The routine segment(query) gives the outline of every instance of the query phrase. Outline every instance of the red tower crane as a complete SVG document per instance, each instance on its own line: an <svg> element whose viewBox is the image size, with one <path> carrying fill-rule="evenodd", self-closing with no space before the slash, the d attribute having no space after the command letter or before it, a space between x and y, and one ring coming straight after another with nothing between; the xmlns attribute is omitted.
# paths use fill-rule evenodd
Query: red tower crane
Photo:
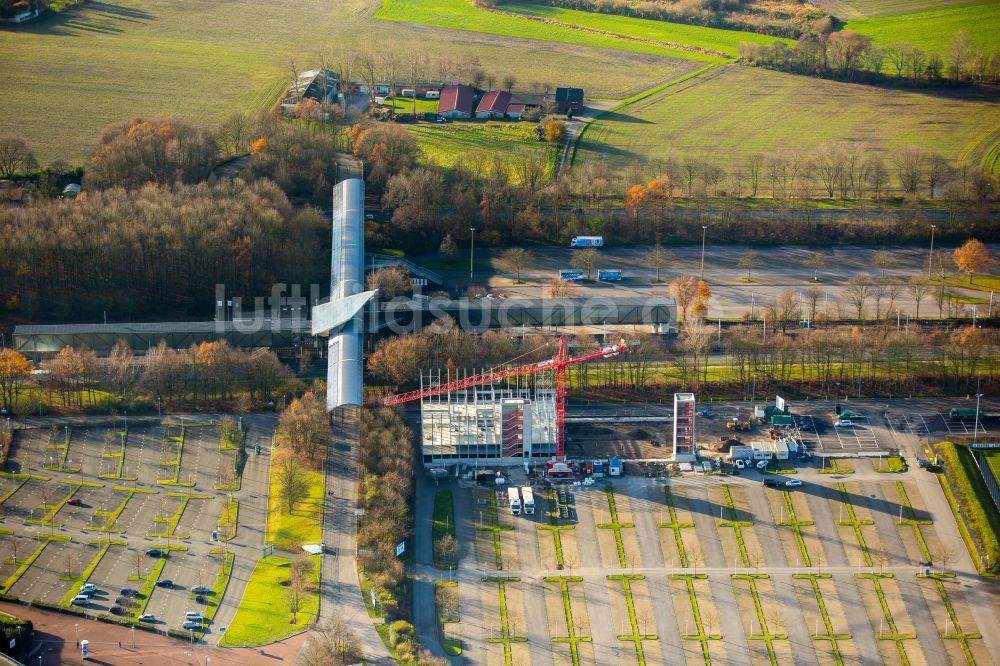
<svg viewBox="0 0 1000 666"><path fill-rule="evenodd" d="M428 397L500 381L511 378L552 370L555 375L556 442L555 461L564 461L565 440L566 369L568 366L602 358L611 358L625 351L626 345L623 338L618 344L606 345L599 350L578 356L570 357L566 355L564 339L560 337L557 355L553 358L538 362L510 368L492 370L450 382L426 387L422 389L388 396L382 401L386 407Z"/></svg>

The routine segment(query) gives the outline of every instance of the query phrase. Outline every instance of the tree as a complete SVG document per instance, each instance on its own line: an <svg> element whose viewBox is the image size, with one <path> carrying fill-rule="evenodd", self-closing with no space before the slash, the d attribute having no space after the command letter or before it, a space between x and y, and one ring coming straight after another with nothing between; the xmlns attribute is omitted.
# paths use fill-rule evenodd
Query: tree
<svg viewBox="0 0 1000 666"><path fill-rule="evenodd" d="M361 645L348 623L338 616L333 618L310 633L309 638L298 655L295 662L297 666L347 666L351 664L360 663L364 657Z"/></svg>
<svg viewBox="0 0 1000 666"><path fill-rule="evenodd" d="M516 78L512 75L509 74L503 77L503 87L508 91L506 92L511 93L513 87L516 83Z"/></svg>
<svg viewBox="0 0 1000 666"><path fill-rule="evenodd" d="M458 253L458 248L450 233L447 233L441 241L439 248L439 252L446 257L455 257Z"/></svg>
<svg viewBox="0 0 1000 666"><path fill-rule="evenodd" d="M747 269L747 275L744 282L751 282L751 270L759 264L760 255L758 253L750 251L752 252L747 252L739 256L737 263L738 267Z"/></svg>
<svg viewBox="0 0 1000 666"><path fill-rule="evenodd" d="M883 280L886 276L886 270L897 265L897 258L890 252L885 250L881 250L874 253L872 260L873 265L881 271L881 277Z"/></svg>
<svg viewBox="0 0 1000 666"><path fill-rule="evenodd" d="M573 282L556 278L552 278L546 285L546 296L550 298L574 297L579 293L579 288Z"/></svg>
<svg viewBox="0 0 1000 666"><path fill-rule="evenodd" d="M670 251L664 248L657 242L652 249L647 254L645 258L647 265L655 270L655 282L660 284L660 271L670 260Z"/></svg>
<svg viewBox="0 0 1000 666"><path fill-rule="evenodd" d="M812 252L805 261L805 265L814 269L814 274L811 280L814 282L819 282L818 271L824 267L827 261L827 256L819 252Z"/></svg>
<svg viewBox="0 0 1000 666"><path fill-rule="evenodd" d="M22 382L30 376L31 366L23 355L11 349L0 348L0 406L6 407L12 414L16 407L15 402L21 390Z"/></svg>
<svg viewBox="0 0 1000 666"><path fill-rule="evenodd" d="M397 297L411 295L413 287L408 270L401 266L390 266L370 272L366 279L366 285L369 290L375 289L379 291L378 297L382 300L391 300Z"/></svg>
<svg viewBox="0 0 1000 666"><path fill-rule="evenodd" d="M37 162L32 152L22 139L14 137L0 137L0 178L10 178L19 173L23 174L36 168Z"/></svg>
<svg viewBox="0 0 1000 666"><path fill-rule="evenodd" d="M921 301L926 295L930 288L924 281L923 276L911 276L907 287L916 304L915 319L919 319Z"/></svg>
<svg viewBox="0 0 1000 666"><path fill-rule="evenodd" d="M855 307L858 321L863 319L864 309L869 298L873 295L874 287L870 277L864 274L856 274L850 278L844 291L845 295L850 303Z"/></svg>
<svg viewBox="0 0 1000 666"><path fill-rule="evenodd" d="M669 288L669 293L677 302L679 310L679 318L683 320L686 319L687 310L697 297L698 293L698 281L692 276L678 276L671 281Z"/></svg>
<svg viewBox="0 0 1000 666"><path fill-rule="evenodd" d="M509 248L503 252L499 259L499 264L505 271L515 273L516 276L515 283L521 283L520 273L532 265L534 258L530 252L523 248Z"/></svg>
<svg viewBox="0 0 1000 666"><path fill-rule="evenodd" d="M637 217L639 211L647 198L648 192L644 184L638 183L629 187L626 193L625 202L626 209L633 213Z"/></svg>
<svg viewBox="0 0 1000 666"><path fill-rule="evenodd" d="M455 564L459 550L459 545L457 540L450 534L446 534L435 541L434 548L438 559L449 566L453 566Z"/></svg>
<svg viewBox="0 0 1000 666"><path fill-rule="evenodd" d="M220 147L224 155L231 157L248 153L252 137L252 124L250 116L245 112L235 112L226 118L219 127L218 136Z"/></svg>
<svg viewBox="0 0 1000 666"><path fill-rule="evenodd" d="M587 279L590 281L593 270L596 266L600 258L600 252L595 248L586 248L575 252L571 261L571 265L575 268L579 268L587 271Z"/></svg>
<svg viewBox="0 0 1000 666"><path fill-rule="evenodd" d="M565 121L554 119L548 119L543 126L543 135L546 142L553 143L559 143L563 141L566 133L566 125Z"/></svg>
<svg viewBox="0 0 1000 666"><path fill-rule="evenodd" d="M300 465L293 452L285 449L281 454L278 461L278 473L277 478L279 495L286 506L288 513L292 513L294 506L308 495L309 485L305 468Z"/></svg>
<svg viewBox="0 0 1000 666"><path fill-rule="evenodd" d="M896 152L894 159L900 184L906 193L915 194L924 176L925 153L921 150L914 148L907 148Z"/></svg>
<svg viewBox="0 0 1000 666"><path fill-rule="evenodd" d="M960 270L969 274L969 283L972 284L974 274L981 272L990 265L991 261L988 250L982 242L976 239L971 239L955 250L953 256L955 264Z"/></svg>

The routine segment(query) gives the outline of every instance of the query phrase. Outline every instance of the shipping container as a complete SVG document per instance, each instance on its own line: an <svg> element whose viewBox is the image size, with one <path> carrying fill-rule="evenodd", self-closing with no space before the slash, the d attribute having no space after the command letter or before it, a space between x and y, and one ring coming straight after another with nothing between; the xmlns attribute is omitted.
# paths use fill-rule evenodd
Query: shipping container
<svg viewBox="0 0 1000 666"><path fill-rule="evenodd" d="M622 270L618 269L599 269L598 276L599 281L622 281Z"/></svg>

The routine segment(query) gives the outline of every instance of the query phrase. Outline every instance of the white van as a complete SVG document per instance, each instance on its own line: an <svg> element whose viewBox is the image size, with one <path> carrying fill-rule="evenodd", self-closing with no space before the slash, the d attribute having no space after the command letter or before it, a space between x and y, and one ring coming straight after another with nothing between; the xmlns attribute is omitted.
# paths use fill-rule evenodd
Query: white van
<svg viewBox="0 0 1000 666"><path fill-rule="evenodd" d="M89 605L90 601L90 596L83 594L78 594L71 599L71 604L76 605L85 606Z"/></svg>
<svg viewBox="0 0 1000 666"><path fill-rule="evenodd" d="M185 613L185 619L191 621L191 620L195 621L199 621L203 620L203 614L199 611L189 611Z"/></svg>

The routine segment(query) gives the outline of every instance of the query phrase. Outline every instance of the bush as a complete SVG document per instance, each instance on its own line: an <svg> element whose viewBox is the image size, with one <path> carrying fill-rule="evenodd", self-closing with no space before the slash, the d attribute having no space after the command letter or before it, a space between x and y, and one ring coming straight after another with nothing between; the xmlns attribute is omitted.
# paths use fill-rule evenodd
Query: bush
<svg viewBox="0 0 1000 666"><path fill-rule="evenodd" d="M390 642L393 647L398 649L403 644L408 643L413 641L415 637L415 631L412 624L404 620L397 620L390 624L389 631Z"/></svg>
<svg viewBox="0 0 1000 666"><path fill-rule="evenodd" d="M949 442L941 442L934 447L967 524L978 549L983 554L988 556L991 564L991 570L997 570L1000 559L1000 514L997 510L969 450L965 447Z"/></svg>
<svg viewBox="0 0 1000 666"><path fill-rule="evenodd" d="M0 649L3 653L12 655L22 653L32 644L33 626L31 621L6 614L0 612L0 637L1 641ZM10 640L15 640L15 647L10 649Z"/></svg>

